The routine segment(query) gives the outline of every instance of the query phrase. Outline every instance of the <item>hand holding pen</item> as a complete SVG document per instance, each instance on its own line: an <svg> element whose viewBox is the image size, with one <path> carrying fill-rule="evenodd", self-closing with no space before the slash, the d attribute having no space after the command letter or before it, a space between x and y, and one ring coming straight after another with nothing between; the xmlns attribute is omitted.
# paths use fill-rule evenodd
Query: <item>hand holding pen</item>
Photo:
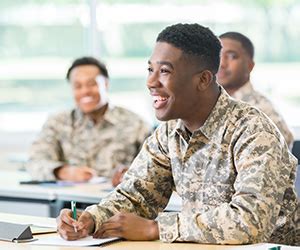
<svg viewBox="0 0 300 250"><path fill-rule="evenodd" d="M61 210L60 214L57 218L57 230L60 236L65 239L68 240L76 240L93 234L93 233L95 226L93 218L90 213L84 211L84 212L79 211L75 209L73 211L69 209L65 209Z"/></svg>

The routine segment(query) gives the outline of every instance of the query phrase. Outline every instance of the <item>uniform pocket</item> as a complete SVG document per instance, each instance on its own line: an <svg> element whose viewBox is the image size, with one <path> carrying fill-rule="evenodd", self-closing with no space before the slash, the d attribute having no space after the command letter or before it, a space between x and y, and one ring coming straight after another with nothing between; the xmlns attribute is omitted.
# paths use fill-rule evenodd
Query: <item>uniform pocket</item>
<svg viewBox="0 0 300 250"><path fill-rule="evenodd" d="M185 200L193 203L194 201L198 206L205 205L214 206L218 206L223 203L227 203L231 201L234 191L233 187L229 184L217 183L195 183L189 187L191 187L192 188L186 190L186 194L182 196L186 199Z"/></svg>
<svg viewBox="0 0 300 250"><path fill-rule="evenodd" d="M234 189L232 185L228 184L218 183L204 183L202 189L203 190L201 195L203 200L203 203L212 206L218 206L223 203L229 203L231 200L234 193Z"/></svg>

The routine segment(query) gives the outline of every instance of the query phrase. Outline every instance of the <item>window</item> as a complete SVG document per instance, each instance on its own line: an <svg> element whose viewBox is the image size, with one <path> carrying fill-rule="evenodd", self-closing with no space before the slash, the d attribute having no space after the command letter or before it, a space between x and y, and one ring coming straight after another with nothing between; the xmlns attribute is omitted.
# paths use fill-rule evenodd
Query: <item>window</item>
<svg viewBox="0 0 300 250"><path fill-rule="evenodd" d="M73 103L71 92L68 84L65 80L65 74L68 67L75 58L87 55L93 55L104 61L107 65L111 76L110 97L113 103L125 106L143 115L146 120L154 122L154 117L145 83L147 72L147 61L154 45L157 34L167 25L179 22L196 22L211 28L217 35L227 31L239 31L250 37L255 46L255 57L256 65L251 79L255 87L266 94L274 102L289 124L295 128L294 133L300 125L300 119L296 114L300 114L300 84L296 84L300 67L300 52L298 48L300 20L300 1L207 1L191 0L187 1L131 0L126 1L94 0L13 0L3 0L0 4L0 132L2 152L9 154L27 149L32 137L40 128L49 113L71 107Z"/></svg>

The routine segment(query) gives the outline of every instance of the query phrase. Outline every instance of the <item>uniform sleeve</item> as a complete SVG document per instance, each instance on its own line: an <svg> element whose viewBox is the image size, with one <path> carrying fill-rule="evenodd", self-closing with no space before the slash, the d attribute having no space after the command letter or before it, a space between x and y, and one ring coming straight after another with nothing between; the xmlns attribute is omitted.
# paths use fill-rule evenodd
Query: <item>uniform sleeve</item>
<svg viewBox="0 0 300 250"><path fill-rule="evenodd" d="M233 160L236 167L237 175L234 185L235 192L232 197L230 203L223 203L215 208L203 213L193 213L190 211L182 211L179 213L160 213L158 219L160 238L163 242L184 241L189 241L203 243L228 244L243 244L261 242L267 242L273 231L279 214L280 209L283 204L283 198L290 175L292 175L296 165L293 157L289 154L285 143L273 134L264 131L255 133L252 131L245 131L238 139L233 148L234 159Z"/></svg>
<svg viewBox="0 0 300 250"><path fill-rule="evenodd" d="M161 211L165 208L170 197L174 186L170 164L168 156L166 141L166 126L164 126L154 132L145 142L140 152L133 162L130 168L125 175L121 184L111 193L97 205L94 205L87 208L87 212L91 213L96 223L95 231L97 231L103 222L121 210L129 212L133 212L142 217L151 219L155 219L160 211Z"/></svg>
<svg viewBox="0 0 300 250"><path fill-rule="evenodd" d="M147 137L149 137L152 131L150 125L141 120L139 124L139 128L137 129L136 144L137 154L136 152L136 156L140 150L141 150L142 146L145 141Z"/></svg>
<svg viewBox="0 0 300 250"><path fill-rule="evenodd" d="M27 171L31 174L32 178L38 180L55 180L56 178L53 171L58 167L65 165L62 159L62 152L61 145L59 139L59 131L56 129L58 120L53 117L47 120L37 138L33 143L30 149L29 154L29 160L26 166Z"/></svg>
<svg viewBox="0 0 300 250"><path fill-rule="evenodd" d="M289 148L291 149L293 145L294 139L293 135L285 121L278 113L274 111L274 113L269 115L270 118L275 124L278 128L279 130L282 134L285 139L286 142Z"/></svg>
<svg viewBox="0 0 300 250"><path fill-rule="evenodd" d="M289 148L290 148L293 146L294 138L292 133L289 128L287 124L281 115L274 109L273 105L269 100L265 98L261 98L260 102L257 103L257 107L261 109L274 123L282 134L285 139L286 143L287 143Z"/></svg>

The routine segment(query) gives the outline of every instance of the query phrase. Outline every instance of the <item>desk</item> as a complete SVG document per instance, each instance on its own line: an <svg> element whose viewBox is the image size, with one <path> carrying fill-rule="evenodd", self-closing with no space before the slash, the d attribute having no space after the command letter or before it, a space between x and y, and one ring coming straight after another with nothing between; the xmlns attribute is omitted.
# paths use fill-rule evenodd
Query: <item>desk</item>
<svg viewBox="0 0 300 250"><path fill-rule="evenodd" d="M21 244L5 242L0 240L0 248L2 249L17 250L21 249L26 250L82 250L94 249L115 250L142 250L140 249L149 250L243 250L244 246L227 246L209 245L189 243L174 243L170 244L157 241L153 242L147 242L143 241L137 242L130 241L113 243L113 244L103 247L99 248L99 246L91 247L82 247L44 246L33 246ZM252 250L261 250L254 247L253 246ZM281 250L288 250L285 248L281 248ZM268 250L266 247L264 250Z"/></svg>
<svg viewBox="0 0 300 250"><path fill-rule="evenodd" d="M266 250L269 248L261 244L252 245L248 246L233 246L211 245L200 244L190 243L163 243L159 241L141 241L137 242L129 241L125 241L121 242L116 242L102 248L109 250L139 250L143 249L148 250L239 250L247 249L258 250ZM22 243L13 243L2 241L0 241L0 249L14 249L36 250L40 249L47 250L76 250L99 249L99 247L70 247L48 246L33 246ZM35 224L40 224L44 223L49 224L55 224L55 218L48 218L33 216L19 215L3 213L0 213L0 221L4 221L8 222L17 223L21 221L22 223ZM284 246L280 249L284 250L293 249L297 250L297 247L290 247ZM47 234L43 235L35 235L34 237L38 238L43 237L47 237Z"/></svg>
<svg viewBox="0 0 300 250"><path fill-rule="evenodd" d="M56 196L53 190L47 189L40 187L34 187L19 185L19 181L25 181L30 179L29 175L24 172L12 171L3 171L2 169L0 177L0 211L3 212L19 213L21 211L25 214L32 213L32 211L36 211L38 216L47 216L51 215L51 212L56 201Z"/></svg>
<svg viewBox="0 0 300 250"><path fill-rule="evenodd" d="M34 215L48 217L56 217L65 202L69 202L72 200L76 200L77 202L89 204L96 204L112 190L112 187L110 183L91 184L88 183L71 186L57 186L25 185L20 185L19 182L22 181L30 180L30 176L26 172L16 171L6 171L2 170L0 176L0 212L6 212L20 214ZM181 206L181 199L175 194L170 201L166 209L174 211L175 210L179 211Z"/></svg>
<svg viewBox="0 0 300 250"><path fill-rule="evenodd" d="M30 176L26 172L16 171L3 171L2 169L0 177L0 212L20 213L30 215L36 214L34 215L49 217L55 217L57 216L63 202L67 202L74 199L79 202L93 204L98 203L102 197L104 197L108 192L103 190L111 189L112 187L109 183L97 184L80 184L73 186L67 186L63 187L59 186L25 185L20 185L19 182L30 180Z"/></svg>
<svg viewBox="0 0 300 250"><path fill-rule="evenodd" d="M241 247L207 245L188 243L174 243L170 244L158 242L126 242L114 243L110 245L101 248L97 247L77 247L43 246L37 246L23 245L14 243L0 242L0 249L18 250L22 249L23 250L82 250L94 249L115 250L139 250L143 249L148 250L243 250L243 248ZM254 248L252 250L260 250ZM285 250L285 248L280 249ZM268 250L267 248L264 250Z"/></svg>

